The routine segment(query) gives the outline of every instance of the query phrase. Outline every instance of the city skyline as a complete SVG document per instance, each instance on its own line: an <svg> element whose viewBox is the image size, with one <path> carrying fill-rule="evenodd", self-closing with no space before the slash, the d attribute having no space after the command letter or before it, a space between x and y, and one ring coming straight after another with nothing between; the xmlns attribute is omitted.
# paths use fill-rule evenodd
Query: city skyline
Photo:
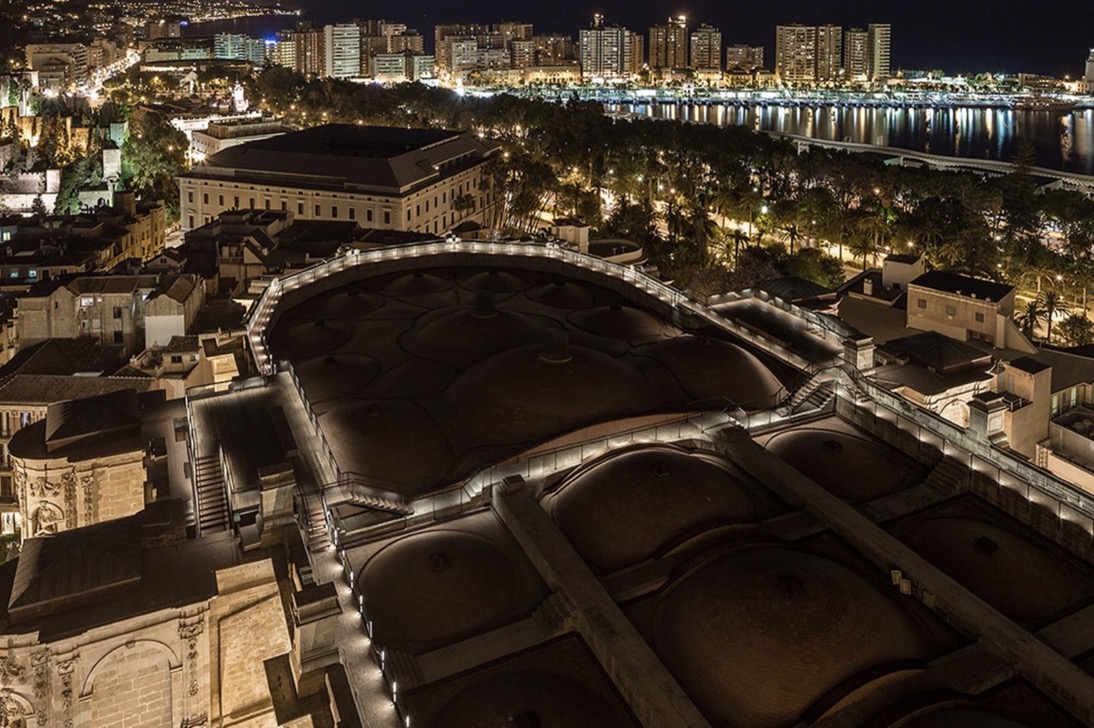
<svg viewBox="0 0 1094 728"><path fill-rule="evenodd" d="M1089 47L1094 47L1094 36L1080 20L1081 7L1077 1L1037 6L1008 2L993 4L994 15L987 17L980 8L931 0L913 5L881 7L857 0L832 8L795 0L768 6L735 11L708 0L694 0L642 6L607 0L591 4L565 1L541 8L532 6L512 10L486 0L468 0L457 7L434 0L424 0L411 12L393 13L391 18L427 33L437 24L457 22L489 23L509 20L533 23L538 32L564 32L576 37L579 29L588 27L595 12L603 13L606 24L618 24L644 35L652 25L662 24L671 16L686 15L691 28L705 22L720 29L726 45L742 43L774 47L776 26L797 23L819 25L830 23L847 29L873 23L889 23L894 27L893 69L940 69L953 73L998 72L1012 74L1022 72L1081 75ZM377 14L364 7L327 0L290 0L285 4L304 9L308 15L322 22Z"/></svg>

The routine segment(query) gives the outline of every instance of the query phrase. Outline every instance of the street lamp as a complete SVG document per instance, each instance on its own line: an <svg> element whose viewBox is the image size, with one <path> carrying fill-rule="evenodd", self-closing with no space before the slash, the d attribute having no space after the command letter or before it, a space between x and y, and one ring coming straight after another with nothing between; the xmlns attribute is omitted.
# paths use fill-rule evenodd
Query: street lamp
<svg viewBox="0 0 1094 728"><path fill-rule="evenodd" d="M754 214L755 208L752 206L749 207L749 238L751 239L754 234ZM760 206L760 214L765 216L768 212L768 207L765 203Z"/></svg>

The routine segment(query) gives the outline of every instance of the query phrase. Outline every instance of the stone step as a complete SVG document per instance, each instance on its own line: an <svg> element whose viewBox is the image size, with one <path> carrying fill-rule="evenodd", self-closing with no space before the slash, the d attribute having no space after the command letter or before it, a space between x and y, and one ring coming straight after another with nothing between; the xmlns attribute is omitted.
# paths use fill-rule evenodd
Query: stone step
<svg viewBox="0 0 1094 728"><path fill-rule="evenodd" d="M399 502L394 500L382 498L377 496L354 494L347 501L351 504L382 511L404 515L413 515L414 509L404 502Z"/></svg>
<svg viewBox="0 0 1094 728"><path fill-rule="evenodd" d="M397 650L385 648L385 670L390 680L394 681L397 685L400 693L418 686L422 683L423 679L417 660L413 655Z"/></svg>

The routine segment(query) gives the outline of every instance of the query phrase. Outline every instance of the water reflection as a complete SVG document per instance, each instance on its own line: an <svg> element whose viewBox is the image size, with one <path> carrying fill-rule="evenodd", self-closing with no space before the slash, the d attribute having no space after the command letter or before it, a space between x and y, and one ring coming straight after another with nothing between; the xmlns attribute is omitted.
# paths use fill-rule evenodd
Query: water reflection
<svg viewBox="0 0 1094 728"><path fill-rule="evenodd" d="M944 155L980 159L1009 160L1013 158L1018 144L1024 141L1033 144L1039 166L1094 175L1094 110L1058 111L946 106L919 108L782 104L768 102L750 106L717 103L705 104L607 104L608 110L659 119L679 119L697 123L744 126L760 131L773 131L832 141L843 141L896 147Z"/></svg>

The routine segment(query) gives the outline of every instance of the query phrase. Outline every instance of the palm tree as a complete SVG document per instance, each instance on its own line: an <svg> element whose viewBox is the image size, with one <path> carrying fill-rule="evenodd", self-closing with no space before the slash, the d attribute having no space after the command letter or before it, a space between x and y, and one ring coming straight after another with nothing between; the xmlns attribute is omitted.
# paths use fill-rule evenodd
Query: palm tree
<svg viewBox="0 0 1094 728"><path fill-rule="evenodd" d="M1014 319L1021 332L1030 340L1034 340L1037 325L1044 315L1044 311L1039 299L1029 299L1025 307L1019 312L1015 314Z"/></svg>
<svg viewBox="0 0 1094 728"><path fill-rule="evenodd" d="M731 231L727 237L727 248L729 242L732 242L733 250L733 268L736 269L739 261L740 248L741 242L748 246L750 238L747 232L743 230L738 226Z"/></svg>
<svg viewBox="0 0 1094 728"><path fill-rule="evenodd" d="M1041 319L1046 322L1047 330L1046 341L1051 342L1053 321L1057 314L1065 316L1069 313L1070 307L1063 299L1059 293L1053 290L1046 290L1040 295L1039 300L1042 311Z"/></svg>

